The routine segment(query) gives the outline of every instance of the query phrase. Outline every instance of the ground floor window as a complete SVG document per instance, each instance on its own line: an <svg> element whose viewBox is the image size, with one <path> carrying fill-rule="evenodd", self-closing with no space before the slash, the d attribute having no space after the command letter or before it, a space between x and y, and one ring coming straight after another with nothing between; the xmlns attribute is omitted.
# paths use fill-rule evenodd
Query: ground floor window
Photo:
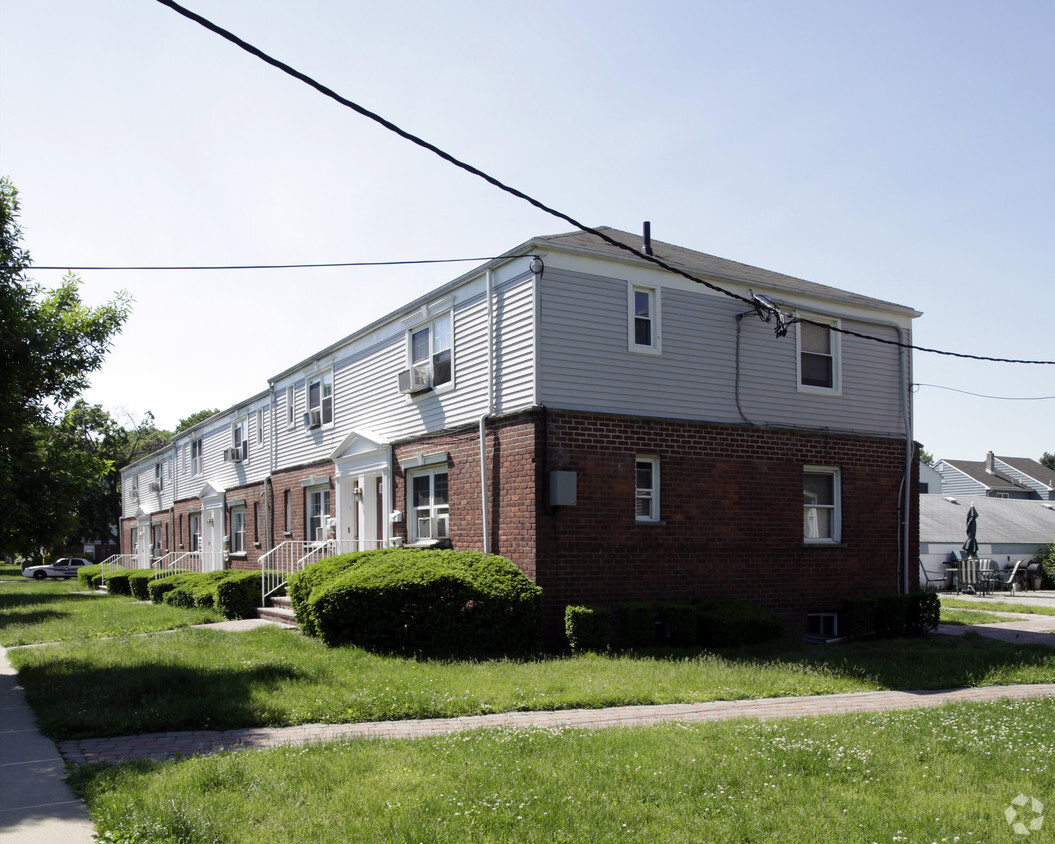
<svg viewBox="0 0 1055 844"><path fill-rule="evenodd" d="M448 473L445 468L441 470L417 472L409 478L411 501L411 517L410 521L411 541L430 539L444 539L449 537Z"/></svg>
<svg viewBox="0 0 1055 844"><path fill-rule="evenodd" d="M840 475L839 469L827 467L806 467L804 473L804 539L808 542L838 542L840 538Z"/></svg>
<svg viewBox="0 0 1055 844"><path fill-rule="evenodd" d="M244 506L236 508L232 508L230 516L231 520L230 549L231 553L240 554L246 552L245 537L245 523L246 515Z"/></svg>
<svg viewBox="0 0 1055 844"><path fill-rule="evenodd" d="M635 462L635 504L636 508L635 519L640 522L653 522L659 520L659 458L652 456L642 456L638 455Z"/></svg>
<svg viewBox="0 0 1055 844"><path fill-rule="evenodd" d="M197 552L201 550L201 516L200 512L193 512L188 515L190 550L192 552Z"/></svg>
<svg viewBox="0 0 1055 844"><path fill-rule="evenodd" d="M330 491L328 487L308 489L306 493L306 507L307 515L306 524L307 540L312 541L322 541L326 539L326 531L327 523L330 513Z"/></svg>

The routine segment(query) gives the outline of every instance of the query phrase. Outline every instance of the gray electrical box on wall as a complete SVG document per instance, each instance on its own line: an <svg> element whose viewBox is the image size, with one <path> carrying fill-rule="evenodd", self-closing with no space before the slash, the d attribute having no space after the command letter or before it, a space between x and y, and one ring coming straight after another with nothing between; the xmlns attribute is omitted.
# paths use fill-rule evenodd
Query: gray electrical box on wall
<svg viewBox="0 0 1055 844"><path fill-rule="evenodd" d="M551 471L550 476L550 491L549 502L550 506L576 506L577 484L577 473L573 471Z"/></svg>

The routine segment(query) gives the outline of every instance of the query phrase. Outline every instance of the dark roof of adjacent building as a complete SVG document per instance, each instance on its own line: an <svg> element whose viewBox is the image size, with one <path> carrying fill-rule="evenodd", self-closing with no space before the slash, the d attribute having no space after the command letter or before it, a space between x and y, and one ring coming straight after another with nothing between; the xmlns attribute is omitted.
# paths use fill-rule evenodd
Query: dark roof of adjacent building
<svg viewBox="0 0 1055 844"><path fill-rule="evenodd" d="M1038 461L1028 458L1023 458L996 456L996 459L1049 488L1055 489L1055 470L1049 469Z"/></svg>

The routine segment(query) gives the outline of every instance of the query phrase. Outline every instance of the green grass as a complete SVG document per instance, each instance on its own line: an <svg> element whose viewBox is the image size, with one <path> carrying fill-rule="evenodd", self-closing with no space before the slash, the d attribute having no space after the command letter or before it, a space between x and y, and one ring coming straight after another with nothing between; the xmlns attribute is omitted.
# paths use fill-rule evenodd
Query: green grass
<svg viewBox="0 0 1055 844"><path fill-rule="evenodd" d="M1015 620L1004 615L1000 615L980 609L945 608L943 605L940 615L940 622L944 624L969 625L978 624L1005 623Z"/></svg>
<svg viewBox="0 0 1055 844"><path fill-rule="evenodd" d="M940 600L942 608L977 609L982 609L994 612L1006 612L1055 616L1055 608L1043 606L1039 606L1016 602L1012 599L1001 601L993 599L987 599L983 602L978 600L966 600L954 598L949 598L942 596Z"/></svg>
<svg viewBox="0 0 1055 844"><path fill-rule="evenodd" d="M429 739L355 742L119 766L83 766L75 772L75 785L83 791L103 840L129 841L232 842L642 842L994 842L1019 840L1003 814L1020 793L1049 803L1055 788L1055 771L1049 762L1055 745L1055 701L1039 699L867 715L581 731L510 730L473 732ZM1027 822L1035 817L1028 805L1020 814Z"/></svg>
<svg viewBox="0 0 1055 844"><path fill-rule="evenodd" d="M13 563L13 564L4 563L0 562L0 579L14 578L15 577L21 578L21 565Z"/></svg>
<svg viewBox="0 0 1055 844"><path fill-rule="evenodd" d="M972 636L857 643L832 647L787 644L711 653L692 650L648 655L619 654L526 660L428 661L377 655L352 647L329 649L318 641L281 628L267 627L235 634L197 629L157 636L68 642L60 645L12 650L9 654L43 730L54 739L163 731L458 716L500 711L562 709L806 695L893 688L921 689L1011 683L1055 682L1055 649L1013 645Z"/></svg>
<svg viewBox="0 0 1055 844"><path fill-rule="evenodd" d="M146 605L126 596L108 596L102 593L85 593L76 580L57 580L39 581L22 578L21 582L0 583L0 645L7 647L45 642L69 641L136 633L152 632L223 620L222 616L213 610L194 609L187 610L174 607Z"/></svg>

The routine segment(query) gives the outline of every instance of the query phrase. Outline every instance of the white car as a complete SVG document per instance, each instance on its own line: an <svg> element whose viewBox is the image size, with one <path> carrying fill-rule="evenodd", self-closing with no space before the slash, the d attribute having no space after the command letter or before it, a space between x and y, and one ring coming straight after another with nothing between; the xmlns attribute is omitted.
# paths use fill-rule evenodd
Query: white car
<svg viewBox="0 0 1055 844"><path fill-rule="evenodd" d="M50 577L69 579L77 576L78 569L84 566L92 565L91 561L83 558L68 557L58 559L51 564L27 567L22 572L22 576L40 580Z"/></svg>

